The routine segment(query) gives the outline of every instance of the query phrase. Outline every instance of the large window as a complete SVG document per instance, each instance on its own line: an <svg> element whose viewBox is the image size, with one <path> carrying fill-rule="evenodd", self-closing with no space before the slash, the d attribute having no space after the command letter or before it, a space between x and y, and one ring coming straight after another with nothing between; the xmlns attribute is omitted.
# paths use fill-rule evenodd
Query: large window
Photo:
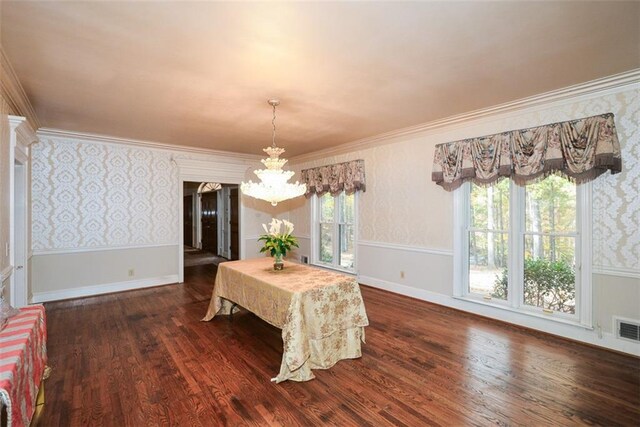
<svg viewBox="0 0 640 427"><path fill-rule="evenodd" d="M462 297L528 313L542 315L590 326L591 320L590 278L588 272L590 264L590 222L586 216L590 207L589 183L578 186L563 178L553 175L522 188L506 179L487 187L466 183L456 192L456 295Z"/></svg>
<svg viewBox="0 0 640 427"><path fill-rule="evenodd" d="M356 242L356 194L347 195L343 192L336 196L332 196L328 193L320 197L314 196L314 208L313 216L314 230L312 240L312 263L347 271L355 272L356 254L355 248Z"/></svg>

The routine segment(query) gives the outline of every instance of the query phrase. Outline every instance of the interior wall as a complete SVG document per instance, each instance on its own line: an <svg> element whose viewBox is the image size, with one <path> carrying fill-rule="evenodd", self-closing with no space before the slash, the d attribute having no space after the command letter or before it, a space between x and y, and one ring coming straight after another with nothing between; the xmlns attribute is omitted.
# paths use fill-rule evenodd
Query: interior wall
<svg viewBox="0 0 640 427"><path fill-rule="evenodd" d="M40 135L40 143L33 147L32 176L32 236L33 242L32 275L33 301L57 299L177 282L179 278L180 218L180 165L173 158L184 157L206 170L226 165L229 175L239 170L242 174L250 162L233 156L184 153L167 149L146 148L129 144L111 143L78 137L52 136L46 133ZM254 218L260 218L262 205L250 205L246 208L247 218L240 225L250 237L258 234Z"/></svg>
<svg viewBox="0 0 640 427"><path fill-rule="evenodd" d="M613 315L640 320L640 201L640 124L637 118L640 107L640 87L637 83L595 94L577 96L508 113L491 115L463 123L392 138L364 148L302 160L292 159L296 174L306 168L359 159L365 159L367 191L358 195L358 276L360 283L366 284L472 311L474 306L462 304L453 298L453 195L431 182L432 162L435 144L604 113L613 111L622 149L623 172L616 175L605 174L593 183L593 243L594 295L593 307L594 331L568 328L564 335L601 345L609 345L611 341L603 344L600 331L610 335L613 331ZM310 201L301 198L291 203L289 215L307 249L310 233ZM552 332L560 329L554 322L548 321L540 328Z"/></svg>
<svg viewBox="0 0 640 427"><path fill-rule="evenodd" d="M56 253L33 256L31 266L31 274L33 278L33 284L37 286L34 292L33 302L40 302L86 296L115 291L174 283L177 282L177 259L178 247L174 245L79 252Z"/></svg>

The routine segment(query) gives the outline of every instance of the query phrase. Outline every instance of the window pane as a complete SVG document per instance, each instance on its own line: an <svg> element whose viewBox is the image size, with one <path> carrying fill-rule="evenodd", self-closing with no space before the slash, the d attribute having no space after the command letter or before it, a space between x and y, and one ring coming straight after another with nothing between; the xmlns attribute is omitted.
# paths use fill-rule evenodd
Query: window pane
<svg viewBox="0 0 640 427"><path fill-rule="evenodd" d="M347 195L346 196L344 192L340 194L340 215L339 222L344 223L353 224L355 215L355 194Z"/></svg>
<svg viewBox="0 0 640 427"><path fill-rule="evenodd" d="M509 227L509 180L504 179L493 185L488 187L482 187L471 183L470 208L470 225L472 228L507 231Z"/></svg>
<svg viewBox="0 0 640 427"><path fill-rule="evenodd" d="M525 222L527 231L550 233L555 232L573 232L576 228L576 185L564 178L552 175L537 183L526 186L526 203Z"/></svg>
<svg viewBox="0 0 640 427"><path fill-rule="evenodd" d="M576 295L575 278L575 237L562 237L543 235L525 235L524 282L524 303L528 305L575 315L575 299Z"/></svg>
<svg viewBox="0 0 640 427"><path fill-rule="evenodd" d="M349 269L353 269L354 265L354 254L355 232L353 225L340 225L340 266Z"/></svg>
<svg viewBox="0 0 640 427"><path fill-rule="evenodd" d="M319 261L325 263L333 263L333 224L320 224L320 236Z"/></svg>
<svg viewBox="0 0 640 427"><path fill-rule="evenodd" d="M320 197L320 211L320 222L333 222L334 218L334 212L335 198L328 193Z"/></svg>
<svg viewBox="0 0 640 427"><path fill-rule="evenodd" d="M496 232L487 232L471 231L469 234L469 286L468 291L472 293L490 296L495 299L507 300L508 275L507 274L508 246L508 233Z"/></svg>

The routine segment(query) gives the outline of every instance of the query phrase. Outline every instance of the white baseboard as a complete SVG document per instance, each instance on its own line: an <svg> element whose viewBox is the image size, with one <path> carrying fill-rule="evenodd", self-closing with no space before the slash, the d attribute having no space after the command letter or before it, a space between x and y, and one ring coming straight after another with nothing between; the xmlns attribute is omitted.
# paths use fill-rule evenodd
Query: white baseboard
<svg viewBox="0 0 640 427"><path fill-rule="evenodd" d="M362 284L444 306L468 312L501 321L533 329L562 337L640 357L640 343L636 343L618 339L611 333L601 333L580 326L560 323L554 321L516 312L504 310L455 298L450 296L365 276L359 276L358 281Z"/></svg>
<svg viewBox="0 0 640 427"><path fill-rule="evenodd" d="M74 288L69 288L60 290L34 293L32 298L31 303L39 303L91 296L123 291L139 289L170 284L178 283L178 274L135 280Z"/></svg>

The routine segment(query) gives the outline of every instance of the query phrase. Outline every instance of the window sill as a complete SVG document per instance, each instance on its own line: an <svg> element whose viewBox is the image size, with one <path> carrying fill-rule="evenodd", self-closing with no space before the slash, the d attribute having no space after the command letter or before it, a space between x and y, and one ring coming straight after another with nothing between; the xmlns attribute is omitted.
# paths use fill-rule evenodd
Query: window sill
<svg viewBox="0 0 640 427"><path fill-rule="evenodd" d="M330 266L325 264L317 263L313 262L309 264L311 265L320 268L328 270L336 271L342 273L352 276L356 277L356 272L353 270L348 270L343 268Z"/></svg>
<svg viewBox="0 0 640 427"><path fill-rule="evenodd" d="M489 302L484 300L480 300L475 298L460 296L453 296L454 299L494 308L531 317L548 320L555 322L577 327L588 330L594 330L594 326L585 325L579 322L579 320L574 320L557 316L559 315L549 314L549 315L523 309L517 309L509 306L504 303Z"/></svg>

